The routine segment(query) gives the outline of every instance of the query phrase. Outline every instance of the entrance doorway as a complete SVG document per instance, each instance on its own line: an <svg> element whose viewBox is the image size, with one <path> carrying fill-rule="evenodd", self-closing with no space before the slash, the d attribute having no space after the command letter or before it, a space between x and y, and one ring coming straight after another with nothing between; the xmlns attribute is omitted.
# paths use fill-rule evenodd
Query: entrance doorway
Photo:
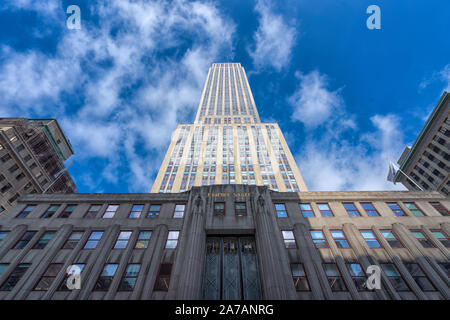
<svg viewBox="0 0 450 320"><path fill-rule="evenodd" d="M206 260L205 264L203 292L203 298L211 300L238 300L261 299L261 290L259 273L256 252L255 237L231 237L208 237L206 244Z"/></svg>

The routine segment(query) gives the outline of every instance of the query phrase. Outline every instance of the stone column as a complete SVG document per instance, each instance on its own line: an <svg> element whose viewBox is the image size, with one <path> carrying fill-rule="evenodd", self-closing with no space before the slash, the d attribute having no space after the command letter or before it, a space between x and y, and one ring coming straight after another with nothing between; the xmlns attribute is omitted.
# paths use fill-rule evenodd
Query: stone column
<svg viewBox="0 0 450 320"><path fill-rule="evenodd" d="M101 242L97 248L92 252L86 264L85 270L82 271L85 275L82 279L82 287L79 291L78 296L74 299L83 300L88 300L91 293L96 283L98 277L102 271L109 255L110 251L120 229L120 225L114 224L106 229L104 234L103 234ZM89 270L89 265L91 267Z"/></svg>
<svg viewBox="0 0 450 320"><path fill-rule="evenodd" d="M18 290L20 290L14 297L15 300L24 300L29 293L33 289L37 282L43 274L58 252L70 233L72 229L72 225L63 225L59 230L49 242L44 249L40 250L40 255L41 259L38 263L34 263L27 271L29 275L32 274L36 281L28 281Z"/></svg>
<svg viewBox="0 0 450 320"><path fill-rule="evenodd" d="M84 229L84 234L78 242L76 246L69 255L62 268L60 273L59 273L46 293L43 295L42 300L49 300L57 290L61 282L65 277L67 268L71 265L79 261L74 261L75 259L83 248L90 235L92 230L91 228ZM81 289L76 289L69 294L67 298L69 300L74 299L78 294ZM82 289L84 284L83 279L84 273L82 271L81 276L81 287ZM65 250L70 250L69 248Z"/></svg>
<svg viewBox="0 0 450 320"><path fill-rule="evenodd" d="M139 228L135 226L132 230L132 234L130 238L123 254L120 260L118 268L108 291L103 298L105 300L112 300L116 294L119 287L122 276L126 270L127 266L128 266L128 262L133 252L134 246L137 240L139 233Z"/></svg>
<svg viewBox="0 0 450 320"><path fill-rule="evenodd" d="M2 259L5 254L10 250L15 243L21 239L27 229L27 225L22 224L13 228L8 234L8 235L5 240L3 240L1 244L0 255L0 259ZM4 275L8 270L4 270L6 271L2 274Z"/></svg>
<svg viewBox="0 0 450 320"><path fill-rule="evenodd" d="M442 282L429 262L434 261L432 257L427 256L426 249L419 242L403 224L396 224L395 229L398 234L405 239L409 239L406 243L408 249L429 279L435 286L438 291L442 294L445 299L450 300L450 292L449 288L447 284Z"/></svg>
<svg viewBox="0 0 450 320"><path fill-rule="evenodd" d="M294 224L294 233L299 245L298 253L304 266L307 277L311 287L311 291L314 299L317 300L325 300L324 292L326 294L322 288L321 282L319 278L320 276L318 270L316 270L314 262L318 260L312 256L311 250L315 250L314 244L310 238L308 229L305 224L301 223ZM327 280L322 284L328 285Z"/></svg>
<svg viewBox="0 0 450 320"><path fill-rule="evenodd" d="M370 255L368 250L364 244L364 240L363 242L360 241L362 237L358 229L354 224L346 223L343 227L344 232L348 239L352 248L356 255L365 273L369 265L379 265L378 261L374 257ZM371 292L375 292L377 297L381 300L388 300L389 298L385 291L383 289L379 290L375 289ZM369 258L369 256L373 261L372 263Z"/></svg>
<svg viewBox="0 0 450 320"><path fill-rule="evenodd" d="M150 300L153 291L154 285L157 275L158 270L163 258L165 248L165 244L167 239L168 233L168 228L166 224L161 224L156 227L154 234L157 238L153 248L153 255L150 263L149 264L147 272L144 273L145 277L145 282L142 291L141 295L141 299L146 300Z"/></svg>
<svg viewBox="0 0 450 320"><path fill-rule="evenodd" d="M330 249L335 261L338 268L342 276L343 280L346 285L351 296L355 300L361 300L361 297L351 277L346 265L339 248L337 246L333 238L328 236L329 240L331 238L332 241L328 241ZM343 231L346 236L345 231L343 227ZM326 227L328 233L330 231ZM351 248L346 250L352 250ZM325 231L324 234L325 236Z"/></svg>
<svg viewBox="0 0 450 320"><path fill-rule="evenodd" d="M177 253L174 265L173 276L171 282L174 281L174 285L171 285L167 296L168 299L177 299L181 300L194 299L202 299L202 277L204 266L206 236L205 227L206 220L205 215L205 202L200 194L197 194L190 203L189 208L189 214L184 218L188 220L183 227L183 233L181 237L181 246L177 249Z"/></svg>
<svg viewBox="0 0 450 320"><path fill-rule="evenodd" d="M265 187L255 188L256 195L253 201L255 210L254 215L254 219L256 231L255 234L262 284L264 299L275 300L287 300L296 299L297 297L289 266L290 261L283 243L283 239L276 220L274 209L271 205L272 203L269 193Z"/></svg>

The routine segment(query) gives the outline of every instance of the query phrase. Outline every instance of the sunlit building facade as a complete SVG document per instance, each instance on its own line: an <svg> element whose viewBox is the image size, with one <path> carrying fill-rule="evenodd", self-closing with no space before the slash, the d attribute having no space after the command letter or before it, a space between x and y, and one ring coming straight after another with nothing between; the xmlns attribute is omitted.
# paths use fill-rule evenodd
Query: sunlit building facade
<svg viewBox="0 0 450 320"><path fill-rule="evenodd" d="M194 124L183 124L178 126L176 130L151 191L153 193L184 192L194 186L221 184L238 184L266 186L274 191L287 192L308 191L299 170L281 131L277 123L261 123L244 69L239 63L215 63L209 70Z"/></svg>

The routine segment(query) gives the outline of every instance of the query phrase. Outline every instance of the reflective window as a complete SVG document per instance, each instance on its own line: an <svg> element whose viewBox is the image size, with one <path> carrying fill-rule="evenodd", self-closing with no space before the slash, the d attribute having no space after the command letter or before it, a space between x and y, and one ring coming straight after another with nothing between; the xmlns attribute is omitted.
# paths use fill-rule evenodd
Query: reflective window
<svg viewBox="0 0 450 320"><path fill-rule="evenodd" d="M411 232L416 239L421 243L424 248L433 248L435 247L433 243L429 240L423 232L419 230L411 230Z"/></svg>
<svg viewBox="0 0 450 320"><path fill-rule="evenodd" d="M293 231L285 230L281 232L283 233L282 234L284 242L286 248L297 248L295 238Z"/></svg>
<svg viewBox="0 0 450 320"><path fill-rule="evenodd" d="M91 234L84 247L84 249L95 249L97 246L103 234L103 232L101 231L92 231Z"/></svg>
<svg viewBox="0 0 450 320"><path fill-rule="evenodd" d="M350 246L344 234L343 230L330 230L330 232L338 248L348 249Z"/></svg>
<svg viewBox="0 0 450 320"><path fill-rule="evenodd" d="M112 282L112 280L117 270L118 266L118 264L106 264L103 269L95 285L94 290L95 291L107 291L109 288Z"/></svg>
<svg viewBox="0 0 450 320"><path fill-rule="evenodd" d="M380 215L375 208L372 203L361 203L361 205L367 214L367 215L372 217L376 217L380 216Z"/></svg>
<svg viewBox="0 0 450 320"><path fill-rule="evenodd" d="M329 247L327 242L322 231L320 230L310 230L310 232L313 242L318 249L323 248L327 248Z"/></svg>
<svg viewBox="0 0 450 320"><path fill-rule="evenodd" d="M386 275L387 276L394 287L396 291L410 291L410 290L406 283L401 276L394 264L390 263L382 263L381 266Z"/></svg>
<svg viewBox="0 0 450 320"><path fill-rule="evenodd" d="M137 249L143 249L148 248L148 247L152 232L150 231L141 231L139 234L135 247Z"/></svg>
<svg viewBox="0 0 450 320"><path fill-rule="evenodd" d="M406 214L404 212L397 203L387 203L387 204L391 209L396 216L406 216Z"/></svg>
<svg viewBox="0 0 450 320"><path fill-rule="evenodd" d="M133 205L133 206L128 217L131 218L139 218L141 216L144 206L145 205L139 204L135 205Z"/></svg>
<svg viewBox="0 0 450 320"><path fill-rule="evenodd" d="M313 217L315 216L311 206L309 203L301 203L300 205L299 203L300 210L304 218L305 217Z"/></svg>
<svg viewBox="0 0 450 320"><path fill-rule="evenodd" d="M84 217L85 218L96 218L96 217L102 206L103 205L91 205L87 212L86 213Z"/></svg>
<svg viewBox="0 0 450 320"><path fill-rule="evenodd" d="M170 283L170 279L172 267L172 264L168 263L163 263L162 265L161 263L159 270L155 283L154 287L154 291L168 291Z"/></svg>
<svg viewBox="0 0 450 320"><path fill-rule="evenodd" d="M174 213L173 218L183 218L185 210L185 204L176 204Z"/></svg>
<svg viewBox="0 0 450 320"><path fill-rule="evenodd" d="M436 238L442 243L445 247L450 248L450 240L449 238L443 231L439 230L431 230L431 232L434 236Z"/></svg>
<svg viewBox="0 0 450 320"><path fill-rule="evenodd" d="M225 203L223 202L215 202L214 205L214 215L225 215Z"/></svg>
<svg viewBox="0 0 450 320"><path fill-rule="evenodd" d="M286 204L280 203L276 204L275 205L276 211L279 218L283 217L287 217L287 213L285 205Z"/></svg>
<svg viewBox="0 0 450 320"><path fill-rule="evenodd" d="M430 202L430 203L434 208L437 211L443 216L450 216L450 212L439 202Z"/></svg>
<svg viewBox="0 0 450 320"><path fill-rule="evenodd" d="M339 271L336 264L334 263L323 263L323 267L325 271L329 284L333 292L334 291L347 291L347 288Z"/></svg>
<svg viewBox="0 0 450 320"><path fill-rule="evenodd" d="M412 212L414 216L425 216L423 212L414 204L416 203L411 202L407 202L403 204Z"/></svg>
<svg viewBox="0 0 450 320"><path fill-rule="evenodd" d="M109 205L108 206L104 214L103 213L103 218L113 218L119 206L120 205Z"/></svg>
<svg viewBox="0 0 450 320"><path fill-rule="evenodd" d="M131 236L132 232L130 231L121 231L119 234L118 238L114 246L114 249L125 249Z"/></svg>
<svg viewBox="0 0 450 320"><path fill-rule="evenodd" d="M376 248L381 248L381 246L373 232L370 230L360 230L361 234L366 242L369 248L373 249Z"/></svg>
<svg viewBox="0 0 450 320"><path fill-rule="evenodd" d="M55 213L58 210L59 206L60 205L56 205L52 204L45 212L41 217L42 218L51 218Z"/></svg>
<svg viewBox="0 0 450 320"><path fill-rule="evenodd" d="M416 263L405 263L405 265L407 269L421 290L426 291L436 291L435 287L434 286L427 277L424 273L421 267Z"/></svg>
<svg viewBox="0 0 450 320"><path fill-rule="evenodd" d="M135 285L140 269L141 265L139 264L128 264L128 265L124 273L118 289L118 291L131 291L134 289Z"/></svg>
<svg viewBox="0 0 450 320"><path fill-rule="evenodd" d="M48 266L46 270L36 285L33 290L36 291L47 291L50 287L58 274L60 271L63 265L62 263L53 263Z"/></svg>
<svg viewBox="0 0 450 320"><path fill-rule="evenodd" d="M62 247L62 249L74 249L81 239L82 236L84 232L82 231L75 231L73 232L72 232Z"/></svg>
<svg viewBox="0 0 450 320"><path fill-rule="evenodd" d="M309 283L308 283L306 275L303 264L299 263L291 263L291 270L294 283L294 285L297 291L310 291Z"/></svg>
<svg viewBox="0 0 450 320"><path fill-rule="evenodd" d="M35 205L28 205L15 217L18 218L24 218L28 216L34 209L37 206Z"/></svg>
<svg viewBox="0 0 450 320"><path fill-rule="evenodd" d="M39 240L33 247L33 249L43 249L53 237L56 232L54 231L48 231L44 233Z"/></svg>
<svg viewBox="0 0 450 320"><path fill-rule="evenodd" d="M23 249L30 241L36 233L36 231L27 231L22 237L16 244L13 248L14 249Z"/></svg>
<svg viewBox="0 0 450 320"><path fill-rule="evenodd" d="M177 247L178 239L179 235L179 231L169 231L168 236L166 243L166 249L173 249Z"/></svg>
<svg viewBox="0 0 450 320"><path fill-rule="evenodd" d="M321 213L322 217L333 217L333 214L328 204L329 203L318 203L317 205Z"/></svg>
<svg viewBox="0 0 450 320"><path fill-rule="evenodd" d="M347 212L350 217L357 217L361 216L359 212L355 206L354 203L343 203L343 205Z"/></svg>
<svg viewBox="0 0 450 320"><path fill-rule="evenodd" d="M78 269L81 275L85 265L85 264L76 263L71 265L72 266L71 271L72 273L69 275L66 271L65 275L58 288L57 291L70 291L70 290L67 286L67 281L70 275L72 275L75 271L76 269L78 272Z"/></svg>
<svg viewBox="0 0 450 320"><path fill-rule="evenodd" d="M11 291L20 280L31 265L32 264L26 263L22 263L17 265L15 269L13 270L9 276L0 287L0 291Z"/></svg>
<svg viewBox="0 0 450 320"><path fill-rule="evenodd" d="M159 217L160 212L161 208L161 204L154 204L150 205L150 208L148 213L147 218L155 218Z"/></svg>
<svg viewBox="0 0 450 320"><path fill-rule="evenodd" d="M367 290L366 281L367 278L364 271L359 263L346 263L347 268L355 285L359 292L360 291L365 291Z"/></svg>
<svg viewBox="0 0 450 320"><path fill-rule="evenodd" d="M392 248L403 248L403 246L402 244L397 238L393 232L394 231L388 230L380 230L380 231L383 236L387 241Z"/></svg>

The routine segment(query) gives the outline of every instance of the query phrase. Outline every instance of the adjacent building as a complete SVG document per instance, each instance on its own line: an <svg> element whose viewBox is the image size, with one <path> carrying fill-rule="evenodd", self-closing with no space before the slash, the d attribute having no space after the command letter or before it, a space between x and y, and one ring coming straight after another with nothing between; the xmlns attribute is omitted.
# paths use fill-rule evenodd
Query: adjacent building
<svg viewBox="0 0 450 320"><path fill-rule="evenodd" d="M68 193L76 191L76 187L69 173L65 171L55 179L55 175L65 168L64 163L73 153L71 145L55 119L0 118L0 215L15 205L19 197L29 193L58 192Z"/></svg>
<svg viewBox="0 0 450 320"><path fill-rule="evenodd" d="M410 181L403 173L398 172L395 180L401 182L404 186L410 190L417 190L420 188L427 191L436 190L447 196L450 196L450 92L444 92L437 105L432 112L416 140L412 146L407 146L398 161L401 170L416 182Z"/></svg>
<svg viewBox="0 0 450 320"><path fill-rule="evenodd" d="M0 219L0 299L64 299L91 300L108 299L280 299L323 300L327 299L352 300L409 300L450 299L449 216L450 200L437 192L384 191L376 192L274 192L263 186L239 185L212 185L192 188L182 193L112 194L30 194L21 198L16 206ZM368 290L366 270L371 264L381 267L381 290ZM68 271L75 266L81 270L81 288L72 290L67 287Z"/></svg>
<svg viewBox="0 0 450 320"><path fill-rule="evenodd" d="M275 191L286 192L308 191L295 161L277 123L261 123L244 69L239 63L215 63L209 70L194 124L183 124L178 126L151 190L152 193L184 192L194 186L222 184L264 185Z"/></svg>

